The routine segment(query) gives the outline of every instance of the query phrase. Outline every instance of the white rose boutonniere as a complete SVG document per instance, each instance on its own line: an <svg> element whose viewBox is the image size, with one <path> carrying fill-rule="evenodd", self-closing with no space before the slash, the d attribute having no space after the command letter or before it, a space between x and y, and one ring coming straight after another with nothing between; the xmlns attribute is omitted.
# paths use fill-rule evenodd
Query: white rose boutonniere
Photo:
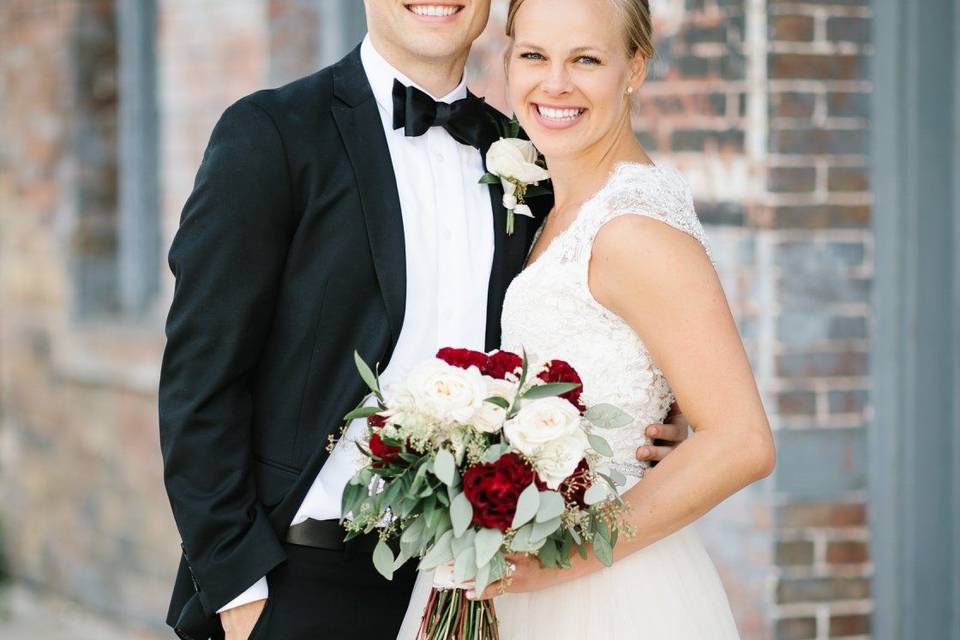
<svg viewBox="0 0 960 640"><path fill-rule="evenodd" d="M550 176L537 149L530 141L519 138L519 126L513 121L512 126L514 137L503 137L491 145L485 157L487 172L479 182L486 184L501 184L504 192L503 205L507 210L507 234L511 235L514 230L514 215L534 216L525 201L525 196L530 195L531 187L537 187L541 181L548 180Z"/></svg>

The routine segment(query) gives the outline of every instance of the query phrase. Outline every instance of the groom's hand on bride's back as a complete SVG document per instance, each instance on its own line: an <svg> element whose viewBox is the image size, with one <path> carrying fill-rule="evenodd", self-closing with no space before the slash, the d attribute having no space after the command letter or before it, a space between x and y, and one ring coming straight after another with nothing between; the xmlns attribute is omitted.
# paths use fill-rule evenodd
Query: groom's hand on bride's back
<svg viewBox="0 0 960 640"><path fill-rule="evenodd" d="M652 439L653 444L639 447L636 452L637 459L641 461L649 461L654 463L664 458L688 437L690 424L685 418L675 402L663 423L647 425L645 432L648 437Z"/></svg>
<svg viewBox="0 0 960 640"><path fill-rule="evenodd" d="M248 640L264 610L267 600L261 599L223 611L219 614L225 635L225 640Z"/></svg>

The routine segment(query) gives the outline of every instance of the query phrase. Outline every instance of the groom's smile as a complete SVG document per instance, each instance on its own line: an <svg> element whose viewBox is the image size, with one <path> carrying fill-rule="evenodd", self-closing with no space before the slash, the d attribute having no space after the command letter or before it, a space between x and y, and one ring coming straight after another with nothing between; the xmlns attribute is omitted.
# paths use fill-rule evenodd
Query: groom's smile
<svg viewBox="0 0 960 640"><path fill-rule="evenodd" d="M404 4L405 8L419 20L430 23L441 23L452 22L456 20L464 7L462 3L447 4L436 2L428 3L414 3Z"/></svg>

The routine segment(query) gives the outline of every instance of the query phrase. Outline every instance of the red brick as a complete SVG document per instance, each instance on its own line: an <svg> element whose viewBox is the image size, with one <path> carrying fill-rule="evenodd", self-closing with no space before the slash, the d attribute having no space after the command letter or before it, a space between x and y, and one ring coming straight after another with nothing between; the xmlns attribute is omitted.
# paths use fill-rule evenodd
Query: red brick
<svg viewBox="0 0 960 640"><path fill-rule="evenodd" d="M794 416L799 415L812 416L816 414L816 393L808 391L782 391L777 394L777 403L778 413L785 416Z"/></svg>
<svg viewBox="0 0 960 640"><path fill-rule="evenodd" d="M865 505L856 503L797 503L799 504L784 505L778 509L779 525L786 528L805 527L830 527L834 528L853 527L860 527L866 525L866 510Z"/></svg>
<svg viewBox="0 0 960 640"><path fill-rule="evenodd" d="M797 154L865 155L868 151L869 133L866 128L840 129L829 129L814 127L804 127L796 128L776 127L771 129L769 140L769 150L774 153Z"/></svg>
<svg viewBox="0 0 960 640"><path fill-rule="evenodd" d="M813 543L809 541L781 541L776 544L775 561L778 566L812 565L813 560L814 550Z"/></svg>
<svg viewBox="0 0 960 640"><path fill-rule="evenodd" d="M850 615L839 615L831 616L829 623L829 637L865 636L870 634L871 628L871 623L870 616L866 614L852 614Z"/></svg>
<svg viewBox="0 0 960 640"><path fill-rule="evenodd" d="M862 578L827 577L823 578L781 578L776 591L776 602L780 604L787 604L809 602L824 602L850 600L863 600L869 598L871 593L869 580Z"/></svg>
<svg viewBox="0 0 960 640"><path fill-rule="evenodd" d="M867 73L867 61L866 56L846 54L809 54L787 53L773 53L768 56L769 78L774 80L787 79L840 80L856 80L863 79Z"/></svg>
<svg viewBox="0 0 960 640"><path fill-rule="evenodd" d="M830 167L828 171L828 190L835 192L864 192L869 191L869 173L866 167Z"/></svg>
<svg viewBox="0 0 960 640"><path fill-rule="evenodd" d="M839 16L827 18L827 39L831 42L851 42L859 44L867 44L871 41L870 24L869 19L861 17Z"/></svg>
<svg viewBox="0 0 960 640"><path fill-rule="evenodd" d="M861 564L869 561L869 551L866 543L858 541L835 541L828 543L827 549L827 561L831 564Z"/></svg>
<svg viewBox="0 0 960 640"><path fill-rule="evenodd" d="M788 618L777 620L775 628L774 640L813 640L816 638L817 628L816 619L812 617L806 617L802 618Z"/></svg>
<svg viewBox="0 0 960 640"><path fill-rule="evenodd" d="M772 93L769 98L770 110L770 115L774 117L799 118L809 118L813 115L816 103L816 95L812 93L800 92L789 92L784 92Z"/></svg>
<svg viewBox="0 0 960 640"><path fill-rule="evenodd" d="M808 193L814 191L816 187L816 169L812 167L769 167L768 172L768 190L773 193Z"/></svg>
<svg viewBox="0 0 960 640"><path fill-rule="evenodd" d="M865 409L869 400L869 393L865 390L837 390L828 392L828 404L830 413L862 413Z"/></svg>
<svg viewBox="0 0 960 640"><path fill-rule="evenodd" d="M791 228L810 229L836 229L849 228L864 229L869 227L871 218L871 208L866 205L801 205L799 206L784 206L774 207L772 211L773 217L772 222L776 228L785 229Z"/></svg>
<svg viewBox="0 0 960 640"><path fill-rule="evenodd" d="M814 18L810 16L788 15L775 15L770 17L769 28L769 39L773 40L788 41L812 41L814 37Z"/></svg>
<svg viewBox="0 0 960 640"><path fill-rule="evenodd" d="M860 376L869 373L868 365L869 358L867 353L855 351L840 351L838 352L823 352L792 354L784 354L776 357L776 369L779 376L789 378L810 377Z"/></svg>

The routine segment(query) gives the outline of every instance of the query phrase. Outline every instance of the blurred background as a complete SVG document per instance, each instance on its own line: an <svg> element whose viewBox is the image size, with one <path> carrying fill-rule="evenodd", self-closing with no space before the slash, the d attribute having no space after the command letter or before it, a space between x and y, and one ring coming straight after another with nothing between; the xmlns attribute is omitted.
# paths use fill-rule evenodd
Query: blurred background
<svg viewBox="0 0 960 640"><path fill-rule="evenodd" d="M679 167L690 182L778 438L779 464L773 476L724 503L700 524L734 605L744 639L901 638L915 640L960 639L959 491L960 250L960 9L956 0L653 0L658 53L634 110L635 131L657 162ZM0 638L172 638L162 623L180 545L162 485L155 402L164 320L173 285L164 257L214 121L231 102L256 89L283 84L335 61L359 42L365 30L361 0L0 0L0 575ZM493 17L470 62L471 88L505 110L501 58L505 0L494 0Z"/></svg>

